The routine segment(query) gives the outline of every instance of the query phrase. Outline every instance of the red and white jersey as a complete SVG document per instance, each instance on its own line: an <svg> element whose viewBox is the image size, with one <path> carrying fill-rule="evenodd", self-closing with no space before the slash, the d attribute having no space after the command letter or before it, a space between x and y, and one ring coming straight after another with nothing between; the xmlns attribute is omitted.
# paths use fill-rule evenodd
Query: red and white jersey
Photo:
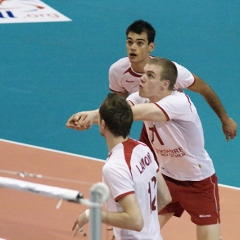
<svg viewBox="0 0 240 240"><path fill-rule="evenodd" d="M139 87L140 77L143 75L133 71L131 67L131 64L128 57L124 57L126 58L122 58L113 64L111 66L109 70L109 87L111 91L119 93L127 91L131 94L132 93L139 91ZM191 72L184 67L174 62L176 66L178 71L178 75L177 80L175 85L175 89L182 89L187 88L194 84L195 79Z"/></svg>
<svg viewBox="0 0 240 240"><path fill-rule="evenodd" d="M106 209L110 212L122 212L122 209L118 203L118 200L127 195L135 193L137 199L139 203L144 221L144 227L140 232L113 227L116 240L134 239L143 240L162 240L158 219L156 196L157 192L156 175L158 167L151 151L146 145L130 138L129 139L115 146L109 153L109 155L102 170L103 182L106 183L110 190L110 196L106 203Z"/></svg>
<svg viewBox="0 0 240 240"><path fill-rule="evenodd" d="M149 139L157 156L162 174L166 175L177 180L183 181L187 180L192 181L197 181L202 180L214 174L215 172L212 160L211 159L204 147L204 136L201 122L196 109L194 105L186 94L177 91L173 91L172 94L154 103L159 107L159 111L163 112L167 118L168 121L154 122L144 121ZM127 100L131 101L134 105L149 102L149 100L145 98L141 98L137 92L129 96Z"/></svg>

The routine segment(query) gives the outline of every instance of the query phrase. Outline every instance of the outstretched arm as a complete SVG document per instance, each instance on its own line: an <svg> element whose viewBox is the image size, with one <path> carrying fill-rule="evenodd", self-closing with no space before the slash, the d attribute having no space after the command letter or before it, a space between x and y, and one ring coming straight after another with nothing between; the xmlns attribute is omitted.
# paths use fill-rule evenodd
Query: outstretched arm
<svg viewBox="0 0 240 240"><path fill-rule="evenodd" d="M237 124L234 120L229 117L222 104L221 101L217 95L209 85L204 81L200 78L198 76L194 75L195 79L195 83L191 87L187 88L192 91L196 92L202 95L217 115L219 118L222 124L222 128L224 133L227 140L227 141L234 138L237 134Z"/></svg>
<svg viewBox="0 0 240 240"><path fill-rule="evenodd" d="M91 128L92 124L98 124L99 118L99 109L95 109L97 110L92 110L79 112L72 115L68 120L65 127L70 128L77 130L85 130ZM129 101L130 106L132 106L132 105Z"/></svg>

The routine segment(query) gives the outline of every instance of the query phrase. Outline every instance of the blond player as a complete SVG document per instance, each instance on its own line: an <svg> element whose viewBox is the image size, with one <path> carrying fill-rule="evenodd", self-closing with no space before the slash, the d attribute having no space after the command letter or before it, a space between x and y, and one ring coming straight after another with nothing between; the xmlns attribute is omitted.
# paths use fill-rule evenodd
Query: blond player
<svg viewBox="0 0 240 240"><path fill-rule="evenodd" d="M156 154L160 169L166 181L172 196L172 202L165 207L160 213L159 217L161 228L173 215L180 217L185 209L191 217L191 221L196 225L197 240L219 240L220 232L220 224L218 184L212 160L208 154L204 147L204 137L201 122L195 107L188 96L181 92L173 90L177 75L177 69L174 63L164 58L151 58L144 68L144 74L141 78L139 92L130 95L127 100L133 104L132 111L133 109L134 120L143 120L147 130L148 137Z"/></svg>

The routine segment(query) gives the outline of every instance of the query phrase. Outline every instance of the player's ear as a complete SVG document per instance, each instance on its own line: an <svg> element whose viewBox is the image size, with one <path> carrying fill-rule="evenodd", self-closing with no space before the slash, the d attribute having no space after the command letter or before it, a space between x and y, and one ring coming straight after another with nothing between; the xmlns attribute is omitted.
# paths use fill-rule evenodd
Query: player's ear
<svg viewBox="0 0 240 240"><path fill-rule="evenodd" d="M107 126L105 121L102 119L101 124L102 128L105 129L106 129Z"/></svg>
<svg viewBox="0 0 240 240"><path fill-rule="evenodd" d="M148 50L150 54L153 50L154 50L155 44L154 42L151 42L149 45Z"/></svg>
<svg viewBox="0 0 240 240"><path fill-rule="evenodd" d="M170 83L170 80L165 80L164 86L167 87L169 87Z"/></svg>

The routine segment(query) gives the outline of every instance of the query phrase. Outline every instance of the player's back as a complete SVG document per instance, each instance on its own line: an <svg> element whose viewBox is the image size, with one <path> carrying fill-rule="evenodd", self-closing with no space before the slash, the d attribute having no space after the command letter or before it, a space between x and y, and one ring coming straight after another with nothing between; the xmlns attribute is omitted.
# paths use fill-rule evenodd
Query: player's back
<svg viewBox="0 0 240 240"><path fill-rule="evenodd" d="M142 215L144 219L144 228L139 232L129 230L114 228L114 233L117 239L122 239L161 240L160 230L158 220L157 205L156 207L157 201L156 197L157 189L156 172L158 171L158 167L149 148L144 144L132 139L128 139L128 140L114 147L103 169L106 183L109 182L111 194L106 206L110 208L113 211L122 211L122 210L117 202L119 196L126 196L124 195L135 193L135 194L140 206ZM111 171L111 177L107 176Z"/></svg>
<svg viewBox="0 0 240 240"><path fill-rule="evenodd" d="M158 219L157 204L157 180L156 175L158 168L156 161L155 161L152 153L149 148L145 145L140 144L134 150L132 157L131 166L134 184L135 184L135 193L140 204L145 223L143 231L150 232L152 239L158 239L158 234L160 231ZM157 229L157 235L155 234ZM145 239L150 239L149 237Z"/></svg>

